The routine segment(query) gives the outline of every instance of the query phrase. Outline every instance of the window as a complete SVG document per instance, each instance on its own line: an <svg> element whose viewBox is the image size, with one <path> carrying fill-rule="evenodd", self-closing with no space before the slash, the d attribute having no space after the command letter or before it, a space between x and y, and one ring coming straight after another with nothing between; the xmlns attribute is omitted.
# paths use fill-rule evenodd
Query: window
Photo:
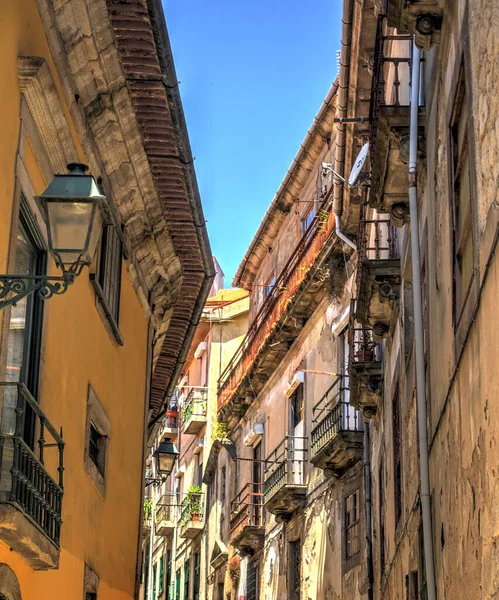
<svg viewBox="0 0 499 600"><path fill-rule="evenodd" d="M84 459L86 471L101 494L105 496L105 484L107 453L110 433L110 422L100 402L91 386L88 386L86 430L86 439Z"/></svg>
<svg viewBox="0 0 499 600"><path fill-rule="evenodd" d="M99 471L103 476L104 473L104 459L102 450L106 447L104 441L105 436L101 435L97 427L91 421L90 426L89 449L89 454L91 459L97 467Z"/></svg>
<svg viewBox="0 0 499 600"><path fill-rule="evenodd" d="M401 433L400 410L400 397L398 384L394 395L392 405L393 421L392 425L393 429L393 445L394 467L394 478L395 522L395 526L397 526L400 520L402 513L402 452Z"/></svg>
<svg viewBox="0 0 499 600"><path fill-rule="evenodd" d="M166 589L166 600L173 600L171 593L171 586L172 564L172 551L169 547L166 554L166 577L165 581Z"/></svg>
<svg viewBox="0 0 499 600"><path fill-rule="evenodd" d="M90 592L85 594L85 600L97 600L97 594L93 592Z"/></svg>
<svg viewBox="0 0 499 600"><path fill-rule="evenodd" d="M190 562L188 559L184 564L184 589L183 600L190 600L190 594L189 596L190 586Z"/></svg>
<svg viewBox="0 0 499 600"><path fill-rule="evenodd" d="M156 600L157 597L156 593L157 585L157 565L155 564L153 565L152 582L152 600Z"/></svg>
<svg viewBox="0 0 499 600"><path fill-rule="evenodd" d="M259 576L258 569L255 565L255 559L251 559L248 563L247 576L247 600L259 600L258 587L258 580Z"/></svg>
<svg viewBox="0 0 499 600"><path fill-rule="evenodd" d="M468 133L469 111L467 102L463 68L461 68L460 80L458 85L452 117L450 134L452 187L453 254L454 296L453 306L454 324L457 325L470 287L474 267L472 225L472 193L470 175L469 144Z"/></svg>
<svg viewBox="0 0 499 600"><path fill-rule="evenodd" d="M123 346L123 339L119 330L119 316L121 284L122 254L122 244L120 236L114 225L108 225L103 228L101 243L101 247L97 271L97 274L91 274L90 279L108 322L111 329L118 343Z"/></svg>
<svg viewBox="0 0 499 600"><path fill-rule="evenodd" d="M315 203L311 202L311 206L308 211L305 215L301 220L301 235L303 236L311 225L314 219L316 214L316 210Z"/></svg>
<svg viewBox="0 0 499 600"><path fill-rule="evenodd" d="M200 557L200 553L196 552L194 555L194 562L193 569L194 573L193 582L193 600L200 600L200 584L201 572Z"/></svg>
<svg viewBox="0 0 499 600"><path fill-rule="evenodd" d="M11 308L7 328L7 352L5 381L10 382L23 382L31 393L36 398L38 390L39 367L43 316L43 301L34 293L21 300ZM19 224L15 246L15 259L11 271L23 275L43 275L46 270L46 254L42 240L25 199L21 197ZM14 431L16 416L14 411L17 401L17 392L8 387L4 393L4 411L2 419L3 432ZM35 417L30 407L26 406L24 434L26 443L32 447L34 441Z"/></svg>
<svg viewBox="0 0 499 600"><path fill-rule="evenodd" d="M263 299L266 299L271 293L275 286L275 284L276 278L274 273L267 281L264 286L263 289Z"/></svg>
<svg viewBox="0 0 499 600"><path fill-rule="evenodd" d="M179 568L176 572L176 581L175 585L176 589L175 594L175 600L180 600L181 596L181 571Z"/></svg>
<svg viewBox="0 0 499 600"><path fill-rule="evenodd" d="M159 571L158 592L158 596L159 596L163 593L164 585L164 555L161 555L159 562Z"/></svg>
<svg viewBox="0 0 499 600"><path fill-rule="evenodd" d="M291 424L293 429L303 420L304 416L304 384L299 384L296 389L293 393L290 398L291 420Z"/></svg>
<svg viewBox="0 0 499 600"><path fill-rule="evenodd" d="M356 490L345 498L345 558L348 559L356 555L360 550L360 517L359 494L359 490Z"/></svg>
<svg viewBox="0 0 499 600"><path fill-rule="evenodd" d="M289 542L289 554L288 558L289 562L288 578L288 596L289 600L300 600L301 580L301 540L297 540Z"/></svg>
<svg viewBox="0 0 499 600"><path fill-rule="evenodd" d="M224 583L220 583L220 581L217 585L217 600L224 600Z"/></svg>
<svg viewBox="0 0 499 600"><path fill-rule="evenodd" d="M382 576L385 568L385 508L384 485L384 466L382 461L379 468L378 494L379 492L379 532L380 554L380 567Z"/></svg>

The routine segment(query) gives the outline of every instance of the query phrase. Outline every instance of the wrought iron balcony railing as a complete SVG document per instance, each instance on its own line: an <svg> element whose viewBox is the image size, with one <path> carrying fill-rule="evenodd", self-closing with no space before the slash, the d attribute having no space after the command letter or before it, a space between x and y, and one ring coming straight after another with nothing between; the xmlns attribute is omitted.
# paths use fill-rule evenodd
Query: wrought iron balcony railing
<svg viewBox="0 0 499 600"><path fill-rule="evenodd" d="M311 455L314 456L332 440L337 435L344 432L359 432L363 431L363 423L361 418L359 412L350 405L348 399L349 390L347 386L348 382L348 377L338 377L320 400L313 408L313 419L311 435Z"/></svg>
<svg viewBox="0 0 499 600"><path fill-rule="evenodd" d="M167 494L164 494L159 500L156 505L155 518L155 522L158 523L162 521L173 522L175 521L175 514L178 507L177 496L175 493L171 493Z"/></svg>
<svg viewBox="0 0 499 600"><path fill-rule="evenodd" d="M187 493L180 506L180 521L181 527L191 521L194 522L203 522L204 518L204 493L200 492L190 492L192 493Z"/></svg>
<svg viewBox="0 0 499 600"><path fill-rule="evenodd" d="M269 455L266 460L266 469L264 479L264 502L265 504L286 485L303 485L305 482L305 469L307 454L307 438L298 436L285 436L281 442Z"/></svg>
<svg viewBox="0 0 499 600"><path fill-rule="evenodd" d="M375 340L373 330L369 328L361 327L354 327L349 329L350 341L350 365L358 365L366 363L381 362L382 358L382 354L381 345Z"/></svg>
<svg viewBox="0 0 499 600"><path fill-rule="evenodd" d="M392 224L390 218L384 218L380 219L361 219L359 223L358 237L359 241L358 249L359 255L359 260L387 260L399 258L399 253L396 228Z"/></svg>
<svg viewBox="0 0 499 600"><path fill-rule="evenodd" d="M231 538L236 537L241 532L244 527L263 527L263 484L249 482L241 489L231 502L231 513L230 522Z"/></svg>
<svg viewBox="0 0 499 600"><path fill-rule="evenodd" d="M193 416L201 416L205 417L207 413L207 398L208 388L205 386L201 386L197 387L191 387L183 403L182 410L182 419L184 423L188 422Z"/></svg>
<svg viewBox="0 0 499 600"><path fill-rule="evenodd" d="M371 168L373 163L375 152L376 139L378 131L381 107L390 107L409 106L410 96L412 49L412 35L384 35L384 19L380 18L377 25L376 42L374 57L374 66L371 93L370 115L371 129L370 151L371 157Z"/></svg>
<svg viewBox="0 0 499 600"><path fill-rule="evenodd" d="M304 234L271 288L257 314L254 318L243 341L222 373L218 382L218 410L222 409L228 402L253 365L255 358L259 353L268 339L270 334L284 315L297 292L310 275L311 269L321 255L334 231L335 221L333 213L329 209L330 199L332 188L321 200L321 205L314 219Z"/></svg>
<svg viewBox="0 0 499 600"><path fill-rule="evenodd" d="M62 430L58 433L23 383L0 382L0 391L3 408L0 441L0 498L16 507L42 530L55 546L59 547L63 490L63 458L65 442L62 437ZM57 457L51 453L52 448L56 450Z"/></svg>

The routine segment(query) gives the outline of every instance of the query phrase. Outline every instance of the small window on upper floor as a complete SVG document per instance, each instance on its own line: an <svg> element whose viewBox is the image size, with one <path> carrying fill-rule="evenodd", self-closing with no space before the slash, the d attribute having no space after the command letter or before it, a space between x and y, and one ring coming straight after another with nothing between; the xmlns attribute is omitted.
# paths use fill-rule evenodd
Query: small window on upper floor
<svg viewBox="0 0 499 600"><path fill-rule="evenodd" d="M359 490L357 490L345 497L345 559L348 560L357 554L360 550L360 517L359 494Z"/></svg>
<svg viewBox="0 0 499 600"><path fill-rule="evenodd" d="M108 225L103 228L97 272L90 274L90 278L111 330L117 342L122 346L124 342L119 328L119 322L121 287L121 278L123 251L121 238L119 233L114 225Z"/></svg>
<svg viewBox="0 0 499 600"><path fill-rule="evenodd" d="M306 213L301 219L301 235L303 236L311 225L315 217L316 213L316 207L314 202L310 202L310 206L308 208Z"/></svg>
<svg viewBox="0 0 499 600"><path fill-rule="evenodd" d="M110 432L110 422L100 402L91 386L88 386L86 431L85 436L86 441L84 458L85 466L87 473L101 494L105 496L105 482L107 458Z"/></svg>
<svg viewBox="0 0 499 600"><path fill-rule="evenodd" d="M272 276L268 278L268 279L263 288L263 298L266 299L271 293L275 286L275 282L276 280L275 274L272 274Z"/></svg>

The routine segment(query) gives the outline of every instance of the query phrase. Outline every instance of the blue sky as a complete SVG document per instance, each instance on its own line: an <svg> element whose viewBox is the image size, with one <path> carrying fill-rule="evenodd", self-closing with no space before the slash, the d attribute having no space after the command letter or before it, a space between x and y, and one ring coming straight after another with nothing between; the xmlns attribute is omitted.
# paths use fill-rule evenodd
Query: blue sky
<svg viewBox="0 0 499 600"><path fill-rule="evenodd" d="M213 253L219 261L226 276L224 285L228 286L252 238L333 81L337 71L336 54L340 47L341 13L342 1L333 0L163 0L193 153L196 158L195 165Z"/></svg>

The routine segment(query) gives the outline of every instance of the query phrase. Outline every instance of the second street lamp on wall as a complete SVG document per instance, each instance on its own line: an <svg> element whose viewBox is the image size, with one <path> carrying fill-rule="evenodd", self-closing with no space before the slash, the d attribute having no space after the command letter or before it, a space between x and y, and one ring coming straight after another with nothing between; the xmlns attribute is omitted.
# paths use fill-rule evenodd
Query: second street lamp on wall
<svg viewBox="0 0 499 600"><path fill-rule="evenodd" d="M81 272L83 267L92 265L107 211L106 197L101 194L93 177L86 173L89 167L80 163L70 163L67 174L58 174L41 195L35 197L47 226L48 249L62 272L62 276L0 274L0 309L15 304L28 295L36 292L40 298L46 299L56 294L62 294Z"/></svg>
<svg viewBox="0 0 499 600"><path fill-rule="evenodd" d="M171 474L176 460L179 455L179 452L173 442L166 440L160 444L153 455L156 460L156 469L160 476L165 479Z"/></svg>

